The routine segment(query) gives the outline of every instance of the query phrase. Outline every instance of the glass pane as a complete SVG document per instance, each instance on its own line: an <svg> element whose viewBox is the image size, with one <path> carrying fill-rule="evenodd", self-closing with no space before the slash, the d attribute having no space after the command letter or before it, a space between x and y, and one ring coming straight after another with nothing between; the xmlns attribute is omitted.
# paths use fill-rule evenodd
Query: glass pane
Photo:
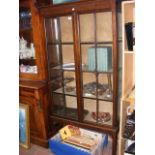
<svg viewBox="0 0 155 155"><path fill-rule="evenodd" d="M59 26L58 22L59 24L59 18L55 18L51 19L52 18L48 19L48 17L45 21L46 31L46 39L48 43L51 42L53 43L59 41L60 39L60 35L59 32L60 34L59 30L60 32L59 28L60 30Z"/></svg>
<svg viewBox="0 0 155 155"><path fill-rule="evenodd" d="M101 101L100 99L99 104L99 108L98 119L98 123L110 125L112 125L112 121L113 107L113 103L111 102ZM97 117L96 113L93 113L93 119L97 119Z"/></svg>
<svg viewBox="0 0 155 155"><path fill-rule="evenodd" d="M50 68L53 67L57 66L57 65L61 64L61 59L60 50L60 46L58 45L48 45L47 47L48 59L48 63Z"/></svg>
<svg viewBox="0 0 155 155"><path fill-rule="evenodd" d="M72 95L76 95L76 82L75 79L76 81L75 76L75 72L69 72L65 71L64 74L64 93L67 94Z"/></svg>
<svg viewBox="0 0 155 155"><path fill-rule="evenodd" d="M74 49L73 45L62 45L62 55L63 59L62 57L63 61L63 64L74 63Z"/></svg>
<svg viewBox="0 0 155 155"><path fill-rule="evenodd" d="M25 73L36 74L38 73L38 69L36 55L36 50L35 45L33 39L33 26L31 20L31 12L30 8L22 7L20 7L19 12L19 69L20 73Z"/></svg>
<svg viewBox="0 0 155 155"><path fill-rule="evenodd" d="M64 3L73 2L80 1L78 0L52 0L53 2L53 4L60 4Z"/></svg>
<svg viewBox="0 0 155 155"><path fill-rule="evenodd" d="M50 73L49 77L50 76L49 80L50 78L50 86L51 84L50 89L53 93L53 91L57 91L56 90L61 88L62 90L63 84L62 71L60 70L56 70L53 69L49 70L49 75Z"/></svg>
<svg viewBox="0 0 155 155"><path fill-rule="evenodd" d="M64 42L73 42L73 35L72 20L72 16L63 16L65 17L60 17L60 25L61 37L61 41Z"/></svg>
<svg viewBox="0 0 155 155"><path fill-rule="evenodd" d="M96 98L97 93L96 90L97 86L96 79L96 75L93 73L85 73L84 71L83 76L83 96L86 97L92 98Z"/></svg>
<svg viewBox="0 0 155 155"><path fill-rule="evenodd" d="M84 120L86 121L95 122L101 124L112 125L112 106L113 106L112 102L108 102L99 100L98 103L98 107L97 104L97 100L89 99L84 98Z"/></svg>
<svg viewBox="0 0 155 155"><path fill-rule="evenodd" d="M84 44L86 45L81 45L82 57L82 63L83 71L90 71L107 72L112 72L112 48L110 44L108 45L99 44L95 46L94 44L86 44L88 45Z"/></svg>
<svg viewBox="0 0 155 155"><path fill-rule="evenodd" d="M29 8L21 7L20 6L19 13L19 28L22 29L27 29L31 28L32 24L31 19L32 14L31 16L31 10Z"/></svg>
<svg viewBox="0 0 155 155"><path fill-rule="evenodd" d="M60 116L72 119L77 119L77 98L72 96L65 96L61 94L55 94L54 92L53 96L53 100L54 106L53 113Z"/></svg>
<svg viewBox="0 0 155 155"><path fill-rule="evenodd" d="M70 16L62 16L64 17L59 17L48 19L48 17L45 21L46 30L47 50L48 61L50 85L51 97L51 102L53 107L52 112L53 114L73 119L77 119L77 106L76 89L75 68L74 53L74 49L72 23L72 17Z"/></svg>
<svg viewBox="0 0 155 155"><path fill-rule="evenodd" d="M65 71L63 75L63 77L55 79L54 81L53 79L52 85L53 83L53 87L50 89L54 90L54 92L67 94L70 95L76 96L76 85L75 76L75 72L72 72L68 71L70 72Z"/></svg>
<svg viewBox="0 0 155 155"><path fill-rule="evenodd" d="M94 14L83 14L85 15L80 15L80 36L81 42L94 42L95 40L95 31L94 18Z"/></svg>
<svg viewBox="0 0 155 155"><path fill-rule="evenodd" d="M98 98L101 99L109 101L112 101L113 97L113 84L112 86L113 82L113 78L112 74L99 74L98 78L98 82L100 87L98 87Z"/></svg>
<svg viewBox="0 0 155 155"><path fill-rule="evenodd" d="M90 63L91 60L89 59L91 59L89 54L89 50L90 48L96 46L93 44L83 44L85 45L81 45L81 52L82 66L83 70L87 71L88 69L88 67L91 62Z"/></svg>
<svg viewBox="0 0 155 155"><path fill-rule="evenodd" d="M87 121L95 122L97 121L93 119L91 113L92 115L92 111L93 113L95 109L95 112L97 107L96 104L96 100L88 99L84 98L84 120Z"/></svg>
<svg viewBox="0 0 155 155"><path fill-rule="evenodd" d="M103 13L96 13L96 19L97 39L98 42L108 41L112 41L113 40L112 35L112 13L110 12L105 12Z"/></svg>

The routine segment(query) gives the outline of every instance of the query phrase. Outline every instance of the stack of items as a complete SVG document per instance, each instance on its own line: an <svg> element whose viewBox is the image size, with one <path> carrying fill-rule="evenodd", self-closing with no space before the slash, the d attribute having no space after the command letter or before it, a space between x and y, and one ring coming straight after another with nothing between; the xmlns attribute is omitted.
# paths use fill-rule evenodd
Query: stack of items
<svg viewBox="0 0 155 155"><path fill-rule="evenodd" d="M123 134L124 138L128 139L126 141L125 153L130 154L135 154L135 109L131 114L127 116L126 121L124 135Z"/></svg>
<svg viewBox="0 0 155 155"><path fill-rule="evenodd" d="M31 27L31 12L30 11L26 9L22 9L19 13L19 24L20 28L27 28Z"/></svg>
<svg viewBox="0 0 155 155"><path fill-rule="evenodd" d="M103 46L105 47L90 47L88 50L88 70L92 71L96 70L101 72L104 71L112 71L112 47L108 46Z"/></svg>
<svg viewBox="0 0 155 155"><path fill-rule="evenodd" d="M102 155L102 153L103 147L107 145L108 143L108 139L107 135L100 133L95 132L80 128L70 125L68 125L61 129L60 129L58 134L51 138L49 143L50 145L50 147L53 153L57 154L66 155L72 154L77 155Z"/></svg>

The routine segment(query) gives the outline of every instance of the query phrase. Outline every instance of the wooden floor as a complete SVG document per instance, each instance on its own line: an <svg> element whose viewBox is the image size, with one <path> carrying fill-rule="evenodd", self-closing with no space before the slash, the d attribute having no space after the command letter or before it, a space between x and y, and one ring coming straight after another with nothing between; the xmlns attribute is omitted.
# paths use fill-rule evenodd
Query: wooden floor
<svg viewBox="0 0 155 155"><path fill-rule="evenodd" d="M25 149L21 147L19 147L19 155L54 155L51 151L50 149L47 149L34 144L31 144L31 148L29 149ZM103 151L103 155L112 155L111 152L112 154L111 149L111 144L109 144Z"/></svg>

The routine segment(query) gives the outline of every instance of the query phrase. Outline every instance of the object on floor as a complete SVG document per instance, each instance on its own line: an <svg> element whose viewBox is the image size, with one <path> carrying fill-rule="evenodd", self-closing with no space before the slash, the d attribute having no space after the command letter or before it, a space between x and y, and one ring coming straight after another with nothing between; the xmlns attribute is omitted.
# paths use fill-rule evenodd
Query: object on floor
<svg viewBox="0 0 155 155"><path fill-rule="evenodd" d="M67 141L67 138L64 140L63 141L61 137L59 132L53 137L49 140L49 143L51 151L56 154L67 155L71 154L78 155L102 155L103 147L104 147L103 144L106 145L107 145L107 138L106 134L96 132L80 128L79 127L81 135L73 136L73 137L71 136ZM90 147L88 147L87 142L88 144L88 138L90 142L91 141L89 144ZM69 141L70 139L70 143ZM87 145L87 148L86 146Z"/></svg>

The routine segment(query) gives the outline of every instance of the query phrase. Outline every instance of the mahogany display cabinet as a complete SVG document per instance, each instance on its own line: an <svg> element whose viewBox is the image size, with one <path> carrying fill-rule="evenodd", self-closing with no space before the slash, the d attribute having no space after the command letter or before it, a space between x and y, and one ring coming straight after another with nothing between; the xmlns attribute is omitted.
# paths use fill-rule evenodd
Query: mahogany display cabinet
<svg viewBox="0 0 155 155"><path fill-rule="evenodd" d="M117 44L116 9L116 2L113 0L78 0L80 1L57 4L52 4L52 1L46 4L38 6L41 15L44 19L44 27L47 61L48 71L49 105L50 126L53 133L56 131L56 127L61 127L66 124L71 124L109 134L109 145L112 144L112 149L111 154L116 154L118 125L117 118L117 100L118 68L117 64L118 60L117 55Z"/></svg>

